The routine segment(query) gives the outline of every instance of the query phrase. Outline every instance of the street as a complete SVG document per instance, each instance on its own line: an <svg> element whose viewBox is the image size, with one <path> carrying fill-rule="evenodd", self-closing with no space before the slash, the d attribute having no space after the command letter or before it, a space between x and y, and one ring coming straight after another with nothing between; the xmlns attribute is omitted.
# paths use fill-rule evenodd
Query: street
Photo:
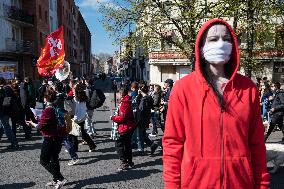
<svg viewBox="0 0 284 189"><path fill-rule="evenodd" d="M134 168L127 171L119 172L117 170L120 162L115 151L114 141L110 140L111 122L109 121L110 109L113 108L113 93L106 93L107 99L105 103L105 107L100 108L95 111L94 118L98 135L94 138L97 145L96 152L88 152L88 147L85 145L79 146L79 154L80 161L77 165L69 166L67 164L70 159L69 154L65 152L65 148L62 147L60 159L62 173L68 181L65 188L74 188L78 189L82 188L109 189L115 188L119 189L124 188L155 189L159 189L163 188L162 171L162 152L159 148L156 152L154 157L150 157L149 147L146 156L136 156L134 151L134 158L133 160L135 164ZM32 141L25 141L22 132L17 135L20 145L20 149L16 151L7 151L5 147L9 144L5 135L0 142L0 189L11 189L34 188L32 189L46 188L44 185L52 179L50 175L39 163L39 159L41 144L41 136L36 136L34 130L34 135ZM271 189L284 189L284 167L281 167L277 173L271 177ZM281 132L273 132L269 142L277 142L281 137ZM110 84L108 80L105 84L101 83L97 85L102 88L107 87L109 90ZM159 140L161 136L154 139Z"/></svg>

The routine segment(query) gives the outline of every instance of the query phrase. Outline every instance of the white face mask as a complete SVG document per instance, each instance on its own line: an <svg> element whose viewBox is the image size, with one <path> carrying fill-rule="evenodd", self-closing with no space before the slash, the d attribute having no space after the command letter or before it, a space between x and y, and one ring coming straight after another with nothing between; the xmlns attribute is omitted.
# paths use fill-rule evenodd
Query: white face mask
<svg viewBox="0 0 284 189"><path fill-rule="evenodd" d="M218 41L205 44L201 52L203 57L210 63L227 63L229 60L231 56L232 48L232 44L226 41L220 40L218 40Z"/></svg>

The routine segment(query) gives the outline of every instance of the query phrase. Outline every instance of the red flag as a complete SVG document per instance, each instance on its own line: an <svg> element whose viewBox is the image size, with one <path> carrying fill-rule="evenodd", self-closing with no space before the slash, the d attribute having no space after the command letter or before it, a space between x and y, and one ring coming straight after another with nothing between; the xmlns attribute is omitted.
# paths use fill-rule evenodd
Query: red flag
<svg viewBox="0 0 284 189"><path fill-rule="evenodd" d="M63 26L61 26L61 27L46 37L45 42L45 47L41 49L41 54L38 60L37 61L37 65L39 74L43 76L53 76L55 73L56 69L61 68L63 67L64 63L65 52L64 51L64 43L63 30Z"/></svg>

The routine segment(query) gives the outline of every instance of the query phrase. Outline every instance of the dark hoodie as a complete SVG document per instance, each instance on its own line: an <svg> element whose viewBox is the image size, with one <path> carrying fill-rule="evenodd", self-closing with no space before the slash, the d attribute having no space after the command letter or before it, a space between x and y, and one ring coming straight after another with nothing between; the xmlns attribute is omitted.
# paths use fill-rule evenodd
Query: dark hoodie
<svg viewBox="0 0 284 189"><path fill-rule="evenodd" d="M266 166L266 154L264 140L264 131L261 117L258 91L254 83L249 79L237 73L240 62L240 53L238 47L237 39L234 32L227 22L219 19L214 19L205 23L200 30L197 37L195 47L195 71L184 77L176 82L171 93L163 142L163 158L164 166L163 173L165 184L165 189L192 189L201 188L248 189L267 189L269 186L269 176ZM200 47L203 35L211 25L219 23L225 25L228 29L232 36L233 45L231 58L228 64L230 79L224 89L223 97L226 103L223 110L219 105L217 97L212 89L206 81L202 73L201 64L205 62L200 57Z"/></svg>
<svg viewBox="0 0 284 189"><path fill-rule="evenodd" d="M275 108L274 109L273 115L277 115L276 114L280 116L283 116L284 112L284 91L280 89L281 90L278 90L275 94L274 99L272 103L271 108Z"/></svg>

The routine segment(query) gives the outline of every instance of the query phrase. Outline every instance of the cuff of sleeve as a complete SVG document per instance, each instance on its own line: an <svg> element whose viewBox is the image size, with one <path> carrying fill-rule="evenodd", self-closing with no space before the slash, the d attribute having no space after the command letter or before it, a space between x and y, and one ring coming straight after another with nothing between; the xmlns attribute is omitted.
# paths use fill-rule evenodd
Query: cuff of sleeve
<svg viewBox="0 0 284 189"><path fill-rule="evenodd" d="M180 184L170 182L166 182L165 185L164 189L181 189L181 188Z"/></svg>

